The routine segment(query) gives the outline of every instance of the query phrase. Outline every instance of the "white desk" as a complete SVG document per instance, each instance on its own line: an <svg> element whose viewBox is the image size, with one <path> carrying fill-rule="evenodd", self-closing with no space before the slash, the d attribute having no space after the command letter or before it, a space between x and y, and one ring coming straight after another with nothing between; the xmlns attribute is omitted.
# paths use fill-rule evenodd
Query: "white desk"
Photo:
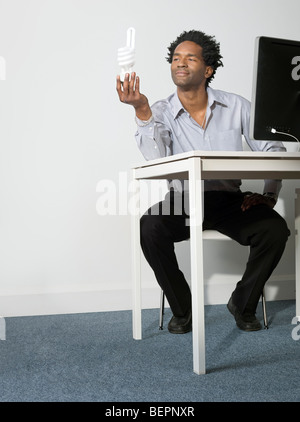
<svg viewBox="0 0 300 422"><path fill-rule="evenodd" d="M205 360L205 336L204 303L203 260L202 239L202 207L201 180L208 179L300 179L300 153L263 152L223 152L194 151L187 153L179 154L169 157L145 162L132 170L135 189L135 209L133 213L132 253L133 263L133 339L142 339L141 310L140 237L139 184L140 179L181 179L188 180L189 186L190 228L191 260L191 284L193 329L192 333L193 339L193 368L195 373L204 374L206 369ZM300 189L297 189L295 202L296 254L296 302L296 315L300 316Z"/></svg>

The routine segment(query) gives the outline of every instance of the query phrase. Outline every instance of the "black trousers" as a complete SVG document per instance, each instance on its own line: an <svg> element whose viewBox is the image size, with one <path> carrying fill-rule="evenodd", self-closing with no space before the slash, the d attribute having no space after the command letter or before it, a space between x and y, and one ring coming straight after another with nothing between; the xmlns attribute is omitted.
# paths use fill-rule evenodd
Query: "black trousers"
<svg viewBox="0 0 300 422"><path fill-rule="evenodd" d="M232 296L233 301L241 313L246 312L255 313L256 309L263 287L277 265L284 251L287 240L290 233L285 220L273 209L265 205L256 205L245 211L240 210L244 195L250 193L210 191L204 193L204 213L203 230L210 229L216 230L232 238L242 245L250 245L250 253L243 276L237 284ZM188 239L190 235L188 213L185 209L187 202L180 193L171 191L166 195L165 200L151 207L141 218L141 246L146 259L155 273L156 278L167 298L172 311L175 316L183 316L191 306L191 295L189 286L178 264L174 249L174 243Z"/></svg>

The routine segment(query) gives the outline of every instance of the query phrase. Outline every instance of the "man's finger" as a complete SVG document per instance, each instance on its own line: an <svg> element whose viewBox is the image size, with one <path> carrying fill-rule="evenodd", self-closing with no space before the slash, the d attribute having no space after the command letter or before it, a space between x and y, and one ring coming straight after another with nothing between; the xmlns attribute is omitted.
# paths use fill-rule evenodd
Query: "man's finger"
<svg viewBox="0 0 300 422"><path fill-rule="evenodd" d="M137 75L136 78L135 90L139 95L140 93L140 79Z"/></svg>
<svg viewBox="0 0 300 422"><path fill-rule="evenodd" d="M126 94L128 94L129 88L129 74L127 73L126 72L123 84L123 92Z"/></svg>
<svg viewBox="0 0 300 422"><path fill-rule="evenodd" d="M116 89L118 93L119 97L120 98L122 94L122 90L121 85L120 75L117 75L116 84Z"/></svg>
<svg viewBox="0 0 300 422"><path fill-rule="evenodd" d="M135 76L136 76L135 72L132 72L131 75L129 85L129 91L131 94L134 93L135 81Z"/></svg>

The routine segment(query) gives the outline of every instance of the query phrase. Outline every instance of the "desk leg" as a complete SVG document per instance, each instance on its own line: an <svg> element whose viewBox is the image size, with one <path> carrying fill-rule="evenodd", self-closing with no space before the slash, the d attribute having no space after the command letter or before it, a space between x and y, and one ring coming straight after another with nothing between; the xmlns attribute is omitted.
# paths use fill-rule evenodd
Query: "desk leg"
<svg viewBox="0 0 300 422"><path fill-rule="evenodd" d="M132 267L133 271L132 278L133 276L132 297L133 302L132 305L132 312L133 334L133 338L137 340L142 339L142 325L141 302L141 261L140 238L140 182L135 177L135 170L133 170L132 173L133 196L130 210L131 214L132 225L131 229L132 231L131 235L132 249Z"/></svg>
<svg viewBox="0 0 300 422"><path fill-rule="evenodd" d="M191 291L192 295L193 341L193 369L196 374L205 374L205 331L204 308L204 294L203 271L203 254L202 231L202 203L201 180L201 162L199 158L190 159L191 165L189 172L190 218L190 234L191 256Z"/></svg>
<svg viewBox="0 0 300 422"><path fill-rule="evenodd" d="M296 189L295 210L295 275L296 297L296 316L298 316L298 320L300 320L300 189Z"/></svg>

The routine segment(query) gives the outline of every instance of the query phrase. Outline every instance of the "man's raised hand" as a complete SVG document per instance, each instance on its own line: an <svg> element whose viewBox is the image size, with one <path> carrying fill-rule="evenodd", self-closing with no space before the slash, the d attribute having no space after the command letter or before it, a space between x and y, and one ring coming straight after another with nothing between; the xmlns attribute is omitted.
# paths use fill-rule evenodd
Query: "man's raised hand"
<svg viewBox="0 0 300 422"><path fill-rule="evenodd" d="M146 96L140 93L140 80L134 71L130 76L127 72L123 83L121 83L120 76L117 76L117 82L116 87L119 98L121 102L127 104L132 105L135 109L137 117L142 120L147 120L151 117L152 113Z"/></svg>

